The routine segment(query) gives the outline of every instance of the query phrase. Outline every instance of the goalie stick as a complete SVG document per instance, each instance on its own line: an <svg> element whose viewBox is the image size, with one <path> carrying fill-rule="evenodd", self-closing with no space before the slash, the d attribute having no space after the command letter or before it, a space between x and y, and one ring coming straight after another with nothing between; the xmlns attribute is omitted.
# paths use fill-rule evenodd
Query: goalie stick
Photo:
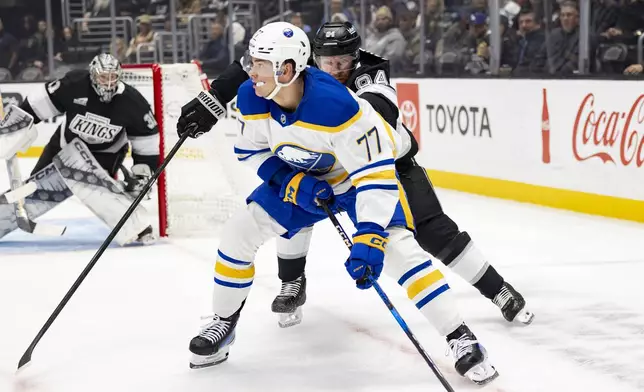
<svg viewBox="0 0 644 392"><path fill-rule="evenodd" d="M48 236L59 236L65 233L66 227L62 226L44 224L35 222L29 218L25 208L25 198L34 193L37 189L37 184L34 182L23 183L18 160L15 154L11 158L7 159L6 165L10 182L10 186L11 190L0 197L0 203L7 204L14 204L17 226L22 230L29 233ZM13 105L9 107L6 116L0 99L0 134L8 134L30 129L33 125L33 117L21 109Z"/></svg>
<svg viewBox="0 0 644 392"><path fill-rule="evenodd" d="M447 392L454 392L454 390L433 361L429 355L422 346L384 291L377 282L372 280L372 285L379 295L382 300L414 346L433 372ZM349 250L351 250L353 246L350 238L338 220L328 206L327 201L322 200L318 200L318 202L328 216L342 239ZM367 279L371 279L369 276Z"/></svg>

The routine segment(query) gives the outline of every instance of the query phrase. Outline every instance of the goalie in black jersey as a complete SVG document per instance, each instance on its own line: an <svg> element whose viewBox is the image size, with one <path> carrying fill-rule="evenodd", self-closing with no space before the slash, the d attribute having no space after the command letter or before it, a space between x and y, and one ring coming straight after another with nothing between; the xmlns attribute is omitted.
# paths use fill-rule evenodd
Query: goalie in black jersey
<svg viewBox="0 0 644 392"><path fill-rule="evenodd" d="M62 114L66 117L45 147L28 180L37 184L37 190L25 199L25 208L30 219L35 219L72 195L76 196L111 228L115 225L156 169L159 161L159 131L149 103L138 91L121 80L122 71L119 61L110 54L99 54L90 62L88 70L72 70L61 79L43 84L40 90L28 96L17 111L32 116L34 124ZM137 241L147 243L153 239L150 216L146 216L144 208L138 208L114 240L122 245ZM17 225L11 222L13 210L0 203L0 219L5 223L0 229L0 237L16 229ZM33 142L37 131L30 127L25 129L21 149ZM131 143L134 166L129 170L121 166ZM126 182L120 183L115 180L119 167L124 171Z"/></svg>
<svg viewBox="0 0 644 392"><path fill-rule="evenodd" d="M396 169L409 201L416 227L416 239L423 248L467 281L500 308L505 320L529 324L535 316L525 308L525 300L495 269L477 248L467 232L460 230L455 222L444 213L425 169L416 163L414 157L418 151L418 145L412 134L402 123L397 105L396 91L389 83L389 64L387 60L360 49L361 39L353 25L345 23L326 23L319 29L313 42L314 63L324 71L331 74L362 98L368 101L403 138L405 147L396 161ZM311 230L302 231L289 240L278 238L277 245L279 268L279 276L282 281L282 288L272 305L273 311L281 314L280 325L284 327L301 322L301 307L305 301L306 280L304 272L307 253L311 237ZM195 125L194 136L208 131L224 113L221 109L235 96L237 89L248 77L238 62L234 62L212 83L209 95L205 92L184 106L177 126L180 135Z"/></svg>

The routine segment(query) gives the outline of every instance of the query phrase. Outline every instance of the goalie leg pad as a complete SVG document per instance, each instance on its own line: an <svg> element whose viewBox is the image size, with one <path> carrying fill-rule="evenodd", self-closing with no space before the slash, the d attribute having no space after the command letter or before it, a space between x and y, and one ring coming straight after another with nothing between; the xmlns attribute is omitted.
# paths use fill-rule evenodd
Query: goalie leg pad
<svg viewBox="0 0 644 392"><path fill-rule="evenodd" d="M36 219L67 199L72 196L72 192L67 186L63 178L54 165L50 164L28 178L26 184L36 184L36 191L25 198L25 209L30 219ZM13 204L0 204L0 238L18 228Z"/></svg>
<svg viewBox="0 0 644 392"><path fill-rule="evenodd" d="M133 201L131 197L125 193L121 185L109 175L97 161L84 143L77 137L65 146L61 150L53 159L54 164L63 177L66 184L72 191L91 211L111 228L114 228L125 212L129 208ZM144 207L140 204L116 236L115 241L121 246L137 240L138 235L144 231L151 223L148 218Z"/></svg>

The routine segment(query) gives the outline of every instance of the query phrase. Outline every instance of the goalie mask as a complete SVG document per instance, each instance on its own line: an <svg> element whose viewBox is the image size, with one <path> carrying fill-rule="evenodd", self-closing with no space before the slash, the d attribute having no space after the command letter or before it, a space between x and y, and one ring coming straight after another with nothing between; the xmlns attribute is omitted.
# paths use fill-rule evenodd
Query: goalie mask
<svg viewBox="0 0 644 392"><path fill-rule="evenodd" d="M89 66L90 78L92 86L102 102L109 103L117 92L122 72L120 64L116 58L109 54L99 54L93 58Z"/></svg>

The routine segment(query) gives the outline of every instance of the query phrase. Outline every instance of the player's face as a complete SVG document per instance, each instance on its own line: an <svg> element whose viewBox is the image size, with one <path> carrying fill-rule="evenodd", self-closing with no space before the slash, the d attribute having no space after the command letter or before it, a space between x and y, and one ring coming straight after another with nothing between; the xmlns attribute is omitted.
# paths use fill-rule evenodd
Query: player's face
<svg viewBox="0 0 644 392"><path fill-rule="evenodd" d="M328 73L341 83L346 83L354 67L354 63L355 57L352 55L341 55L337 56L322 56L316 57L316 63L321 70Z"/></svg>
<svg viewBox="0 0 644 392"><path fill-rule="evenodd" d="M115 72L99 72L96 76L96 80L98 85L108 90L111 90L115 88L118 81L118 74Z"/></svg>
<svg viewBox="0 0 644 392"><path fill-rule="evenodd" d="M244 67L246 70L253 83L253 87L257 96L263 97L267 96L275 89L276 85L274 77L273 65L270 61L258 59L251 57L245 62Z"/></svg>

